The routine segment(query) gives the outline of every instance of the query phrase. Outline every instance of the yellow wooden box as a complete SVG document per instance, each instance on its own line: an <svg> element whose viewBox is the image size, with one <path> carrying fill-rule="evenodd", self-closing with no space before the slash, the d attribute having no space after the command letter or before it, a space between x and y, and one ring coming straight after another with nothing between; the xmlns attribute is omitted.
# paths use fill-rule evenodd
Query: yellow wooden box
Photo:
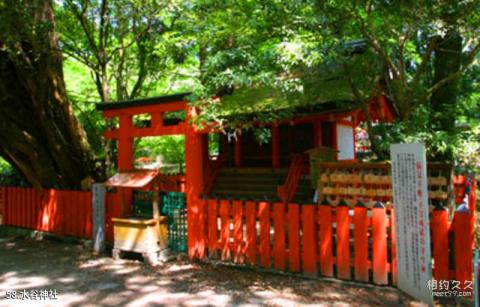
<svg viewBox="0 0 480 307"><path fill-rule="evenodd" d="M114 249L124 251L135 252L145 254L149 254L158 252L163 249L167 248L167 234L166 217L161 216L158 218L131 217L121 218L112 218L114 234Z"/></svg>

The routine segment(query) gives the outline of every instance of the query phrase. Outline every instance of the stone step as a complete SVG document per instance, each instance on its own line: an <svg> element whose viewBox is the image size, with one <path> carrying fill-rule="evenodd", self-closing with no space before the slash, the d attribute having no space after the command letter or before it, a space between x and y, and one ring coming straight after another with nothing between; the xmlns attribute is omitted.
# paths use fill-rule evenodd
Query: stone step
<svg viewBox="0 0 480 307"><path fill-rule="evenodd" d="M234 184L238 184L239 182L254 183L258 182L262 182L274 185L280 185L284 183L285 179L285 177L273 177L251 176L233 176L219 175L216 179L216 180L215 184L219 182L226 182Z"/></svg>
<svg viewBox="0 0 480 307"><path fill-rule="evenodd" d="M288 169L284 168L279 169L267 168L221 168L219 174L227 174L248 175L287 175L288 171Z"/></svg>
<svg viewBox="0 0 480 307"><path fill-rule="evenodd" d="M214 192L216 190L239 190L246 191L250 190L257 191L272 191L276 192L277 190L278 185L274 184L258 183L254 183L240 182L236 183L222 182L218 182L213 188Z"/></svg>

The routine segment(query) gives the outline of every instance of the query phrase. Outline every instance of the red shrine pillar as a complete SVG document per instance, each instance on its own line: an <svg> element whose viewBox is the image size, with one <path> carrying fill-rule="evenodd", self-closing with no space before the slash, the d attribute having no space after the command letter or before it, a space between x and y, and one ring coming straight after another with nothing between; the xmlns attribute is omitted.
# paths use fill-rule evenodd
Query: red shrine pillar
<svg viewBox="0 0 480 307"><path fill-rule="evenodd" d="M271 129L271 133L272 139L271 137L272 151L272 168L276 168L280 167L280 140L279 129L278 125L274 124L273 124Z"/></svg>
<svg viewBox="0 0 480 307"><path fill-rule="evenodd" d="M133 124L131 115L121 115L119 118L119 126L118 149L118 171L128 171L133 170L134 166L133 159L134 161L134 153L133 138L130 134ZM124 216L130 214L132 209L133 194L133 190L130 188L118 188L118 191L123 199L122 201L123 203L122 210L121 214Z"/></svg>
<svg viewBox="0 0 480 307"><path fill-rule="evenodd" d="M205 135L196 132L194 126L187 124L186 128L185 141L186 178L187 217L188 229L188 253L190 259L201 258L205 257L206 247L206 209L204 202L201 198L204 186L204 173ZM194 109L189 110L189 118L196 115Z"/></svg>

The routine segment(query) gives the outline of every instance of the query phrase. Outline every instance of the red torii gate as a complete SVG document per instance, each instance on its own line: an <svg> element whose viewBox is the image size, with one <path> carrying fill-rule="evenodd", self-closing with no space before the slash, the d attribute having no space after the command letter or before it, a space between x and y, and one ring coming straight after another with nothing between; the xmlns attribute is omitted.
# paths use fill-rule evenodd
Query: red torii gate
<svg viewBox="0 0 480 307"><path fill-rule="evenodd" d="M105 138L118 140L118 168L121 172L134 169L133 157L134 153L133 138L140 137L175 135L185 135L185 151L186 173L186 187L188 235L189 258L201 258L205 257L206 235L205 223L206 217L201 207L200 197L204 186L204 165L208 155L207 134L187 122L197 115L196 108L189 107L185 97L190 93L183 93L174 95L114 103L105 103L97 105L97 109L102 111L104 118L119 118L119 127L113 130L109 130L104 133ZM176 111L187 111L186 119L174 125L164 125L164 113ZM133 115L149 114L151 118L149 127L135 127L133 123Z"/></svg>
<svg viewBox="0 0 480 307"><path fill-rule="evenodd" d="M133 162L134 150L133 145L134 138L139 137L175 135L185 135L186 188L189 258L201 258L205 257L207 236L206 223L206 213L200 200L201 195L204 191L205 172L208 158L208 129L197 129L195 125L188 122L197 115L197 109L189 106L185 99L190 93L172 95L112 103L105 103L97 105L97 109L103 112L105 118L119 118L119 127L105 132L104 137L118 140L118 171L128 171L134 168ZM354 110L324 114L313 114L309 116L302 116L289 120L294 122L313 121L317 128L316 133L318 134L319 120L327 118L340 124L344 122L341 118L352 116L351 121L344 123L353 127L364 117L363 111L359 107ZM379 99L373 99L369 104L369 111L374 119L394 120L385 97L380 95ZM278 125L272 122L272 167L279 167L279 136ZM164 118L165 112L186 111L186 118L173 125L166 124ZM150 120L148 127L135 127L133 123L133 115L149 114ZM235 165L241 166L241 142L236 141L235 146ZM314 146L318 146L319 138L316 134ZM337 148L335 135L333 148ZM126 196L132 195L127 192Z"/></svg>

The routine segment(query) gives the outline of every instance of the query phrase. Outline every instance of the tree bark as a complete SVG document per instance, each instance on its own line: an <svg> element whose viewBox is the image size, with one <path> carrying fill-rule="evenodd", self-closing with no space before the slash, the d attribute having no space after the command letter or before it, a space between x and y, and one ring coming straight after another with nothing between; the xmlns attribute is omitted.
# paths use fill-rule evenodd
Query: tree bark
<svg viewBox="0 0 480 307"><path fill-rule="evenodd" d="M432 124L435 130L440 131L444 131L451 135L455 134L455 120L456 116L455 107L457 101L458 91L458 80L454 80L444 85L432 94L430 101L433 112L432 120ZM434 68L434 72L433 85L441 80L457 72L461 68L462 45L462 38L458 32L454 30L449 30L445 36L440 39L435 50L435 55L433 64ZM436 157L440 160L453 160L453 151L451 150Z"/></svg>
<svg viewBox="0 0 480 307"><path fill-rule="evenodd" d="M79 187L85 182L98 177L95 168L94 156L87 139L85 132L75 117L71 106L67 98L63 76L62 56L59 50L58 38L54 29L54 17L51 2L38 0L15 4L1 12L3 14L16 14L21 10L25 11L28 20L13 22L14 19L5 19L3 26L13 34L0 35L0 97L0 154L13 164L16 169L20 170L31 184L39 188L43 187L68 188Z"/></svg>
<svg viewBox="0 0 480 307"><path fill-rule="evenodd" d="M458 32L451 30L442 38L441 38L435 51L434 64L434 73L433 84L434 84L454 73L458 71L461 65L462 45L462 39ZM455 116L454 109L458 94L458 81L452 81L440 88L431 95L431 105L437 116L435 116L435 125L437 125L439 130L450 131L454 130Z"/></svg>

